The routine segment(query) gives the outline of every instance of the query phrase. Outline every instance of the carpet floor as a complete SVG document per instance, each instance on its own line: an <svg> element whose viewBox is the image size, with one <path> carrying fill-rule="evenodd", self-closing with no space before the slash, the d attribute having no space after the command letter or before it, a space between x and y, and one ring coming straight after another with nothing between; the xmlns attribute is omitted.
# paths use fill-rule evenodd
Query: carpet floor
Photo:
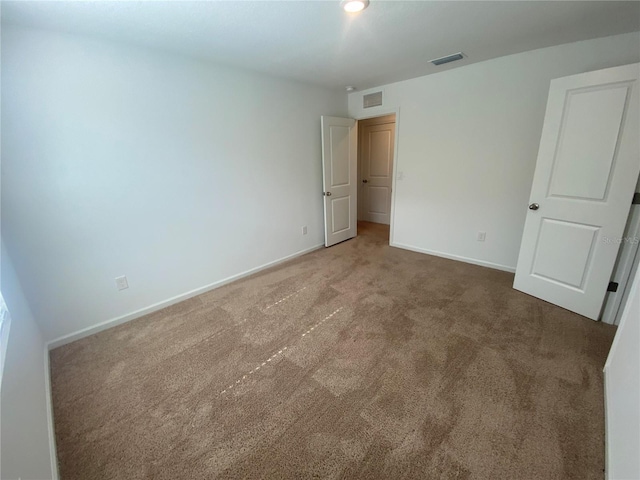
<svg viewBox="0 0 640 480"><path fill-rule="evenodd" d="M310 479L603 479L604 461L603 366L616 328L597 323L512 289L513 274L389 247L387 226L361 223L357 239L317 251L149 315L61 347L51 351L52 390L59 469L62 479Z"/></svg>

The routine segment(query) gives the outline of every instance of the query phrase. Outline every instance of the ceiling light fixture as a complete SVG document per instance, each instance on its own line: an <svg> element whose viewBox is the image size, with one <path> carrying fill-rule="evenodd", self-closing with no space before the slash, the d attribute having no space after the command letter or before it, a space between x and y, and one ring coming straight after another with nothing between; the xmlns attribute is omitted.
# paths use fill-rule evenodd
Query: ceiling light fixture
<svg viewBox="0 0 640 480"><path fill-rule="evenodd" d="M352 92L356 90L357 89L353 86L347 86L345 87L347 92Z"/></svg>
<svg viewBox="0 0 640 480"><path fill-rule="evenodd" d="M356 13L361 11L365 9L369 4L369 0L343 0L341 5L344 10L349 13Z"/></svg>

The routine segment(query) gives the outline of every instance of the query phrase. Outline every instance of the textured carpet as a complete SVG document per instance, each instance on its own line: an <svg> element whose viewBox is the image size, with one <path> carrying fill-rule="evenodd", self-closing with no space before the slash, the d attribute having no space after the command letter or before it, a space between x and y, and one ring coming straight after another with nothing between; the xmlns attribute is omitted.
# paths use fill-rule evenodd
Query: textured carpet
<svg viewBox="0 0 640 480"><path fill-rule="evenodd" d="M316 252L147 316L51 351L52 386L59 465L62 480L124 479L297 478L392 479L602 479L604 462L602 369L615 329L586 319L511 289L513 274L388 247L388 227L362 223L357 238Z"/></svg>

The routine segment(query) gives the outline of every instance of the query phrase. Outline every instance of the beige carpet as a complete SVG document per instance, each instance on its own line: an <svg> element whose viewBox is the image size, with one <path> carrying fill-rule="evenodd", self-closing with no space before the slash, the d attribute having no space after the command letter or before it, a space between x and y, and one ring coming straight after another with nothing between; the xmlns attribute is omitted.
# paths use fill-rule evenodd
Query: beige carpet
<svg viewBox="0 0 640 480"><path fill-rule="evenodd" d="M511 289L513 274L388 247L388 227L361 223L358 238L324 249L145 317L51 351L52 384L59 466L62 479L174 479L249 478L283 479L330 478L357 479L603 479L603 389L601 372L615 329L584 318Z"/></svg>

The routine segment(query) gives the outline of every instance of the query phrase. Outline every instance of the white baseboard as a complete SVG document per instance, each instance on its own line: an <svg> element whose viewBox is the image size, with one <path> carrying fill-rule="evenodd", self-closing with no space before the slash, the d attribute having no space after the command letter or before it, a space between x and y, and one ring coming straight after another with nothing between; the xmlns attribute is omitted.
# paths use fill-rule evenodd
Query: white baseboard
<svg viewBox="0 0 640 480"><path fill-rule="evenodd" d="M603 370L603 382L604 386L603 390L604 398L604 418L605 428L604 432L605 454L605 465L604 474L605 480L609 480L609 466L610 456L608 438L608 417L607 398L608 388L606 364Z"/></svg>
<svg viewBox="0 0 640 480"><path fill-rule="evenodd" d="M188 299L266 269L319 249L325 246L323 244L319 244L254 268L187 292L121 316L110 319L90 327L71 333L50 341L47 344L48 349L50 350L74 341L91 335L127 322Z"/></svg>
<svg viewBox="0 0 640 480"><path fill-rule="evenodd" d="M394 242L390 242L390 246L408 250L420 253L427 254L449 259L486 267L503 271L514 273L515 271L515 267L490 262L452 254L425 249L409 245Z"/></svg>
<svg viewBox="0 0 640 480"><path fill-rule="evenodd" d="M48 345L44 345L44 352L45 384L46 394L46 406L48 429L50 456L52 480L58 480L59 476L55 435L52 398L49 355L49 350Z"/></svg>

